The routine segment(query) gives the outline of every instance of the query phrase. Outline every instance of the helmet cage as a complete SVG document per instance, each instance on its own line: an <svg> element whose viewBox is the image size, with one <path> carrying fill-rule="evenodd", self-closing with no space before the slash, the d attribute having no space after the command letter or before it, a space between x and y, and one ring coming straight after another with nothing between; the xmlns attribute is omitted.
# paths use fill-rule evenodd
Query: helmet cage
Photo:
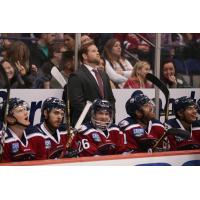
<svg viewBox="0 0 200 200"><path fill-rule="evenodd" d="M100 129L104 131L105 130L112 124L113 120L113 113L111 105L107 100L103 100L97 99L99 100L95 100L92 106L91 111L91 119L92 123L96 129L97 128ZM98 111L107 112L108 112L110 117L110 119L111 120L105 121L96 120L96 116L97 112L100 112Z"/></svg>

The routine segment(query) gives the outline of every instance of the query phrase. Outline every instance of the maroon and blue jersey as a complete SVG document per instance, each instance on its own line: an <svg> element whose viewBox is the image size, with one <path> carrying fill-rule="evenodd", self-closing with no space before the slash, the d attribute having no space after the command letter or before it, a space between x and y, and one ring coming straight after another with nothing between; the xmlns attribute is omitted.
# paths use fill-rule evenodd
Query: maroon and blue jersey
<svg viewBox="0 0 200 200"><path fill-rule="evenodd" d="M124 146L124 137L123 133L119 130L119 127L114 124L113 124L106 129L108 130L103 131L99 129L95 129L95 128L91 122L90 122L81 126L74 138L73 143L74 147L72 148L78 148L79 156L86 156L105 155L118 154L123 152Z"/></svg>
<svg viewBox="0 0 200 200"><path fill-rule="evenodd" d="M191 124L190 131L190 138L188 139L184 139L178 136L172 135L168 136L169 142L169 149L172 150L185 150L189 149L200 148L200 121L198 120ZM176 118L175 118L168 120L166 123L169 129L170 128L175 128L185 130L185 129L180 120Z"/></svg>
<svg viewBox="0 0 200 200"><path fill-rule="evenodd" d="M30 144L27 139L26 132L24 131L22 136L20 139L11 129L7 128L6 131L5 135L5 139L3 142L3 149L2 162L10 162L21 161L32 160L36 159L34 150L32 149Z"/></svg>
<svg viewBox="0 0 200 200"><path fill-rule="evenodd" d="M144 146L147 146L148 144L148 148L152 147L156 140L160 138L164 133L164 125L158 120L150 120L147 127L145 128L134 119L131 117L127 117L119 123L119 128L120 126L121 131L123 131L125 135L125 141L126 151L138 152L143 151L144 151Z"/></svg>
<svg viewBox="0 0 200 200"><path fill-rule="evenodd" d="M45 127L44 123L36 125L34 127L27 132L27 137L29 142L31 146L34 150L38 159L49 159L62 158L66 149L66 145L68 137L67 133L66 126L60 126L60 128L55 131L55 135L53 136Z"/></svg>

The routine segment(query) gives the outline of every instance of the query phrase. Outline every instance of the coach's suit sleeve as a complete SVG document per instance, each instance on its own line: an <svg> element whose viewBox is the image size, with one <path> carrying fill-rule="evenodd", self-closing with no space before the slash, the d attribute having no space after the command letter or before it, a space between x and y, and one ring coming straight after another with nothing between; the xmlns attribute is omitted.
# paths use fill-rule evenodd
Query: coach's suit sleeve
<svg viewBox="0 0 200 200"><path fill-rule="evenodd" d="M72 122L72 126L74 126L78 119L85 105L84 94L84 93L80 78L75 74L71 74L69 78L68 87L68 91L69 97L71 108L72 115L71 116Z"/></svg>

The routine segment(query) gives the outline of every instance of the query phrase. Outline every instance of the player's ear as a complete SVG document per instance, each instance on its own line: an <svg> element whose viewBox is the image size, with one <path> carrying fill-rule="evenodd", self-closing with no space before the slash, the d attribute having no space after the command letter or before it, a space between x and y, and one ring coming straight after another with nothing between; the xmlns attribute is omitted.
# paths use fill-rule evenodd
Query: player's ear
<svg viewBox="0 0 200 200"><path fill-rule="evenodd" d="M12 116L6 116L6 120L9 125L14 125L16 122L16 118L15 118Z"/></svg>
<svg viewBox="0 0 200 200"><path fill-rule="evenodd" d="M44 116L46 120L48 117L48 111L46 110L44 110Z"/></svg>
<svg viewBox="0 0 200 200"><path fill-rule="evenodd" d="M183 116L183 110L181 110L177 112L177 114L181 119Z"/></svg>

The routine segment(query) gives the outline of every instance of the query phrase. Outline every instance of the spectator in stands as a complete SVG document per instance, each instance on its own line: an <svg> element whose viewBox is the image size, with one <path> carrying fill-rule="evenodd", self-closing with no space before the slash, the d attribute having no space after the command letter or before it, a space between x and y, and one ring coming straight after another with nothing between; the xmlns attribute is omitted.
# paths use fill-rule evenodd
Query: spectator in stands
<svg viewBox="0 0 200 200"><path fill-rule="evenodd" d="M18 65L19 69L19 72L17 67L13 67L9 61L7 60L2 60L0 63L3 67L7 75L8 79L10 83L10 87L13 88L25 88L26 85L29 84L29 80L27 84L26 83L27 81L26 76L24 77L19 74L22 73L22 75L24 71L23 66Z"/></svg>
<svg viewBox="0 0 200 200"><path fill-rule="evenodd" d="M150 66L148 62L144 61L138 61L134 66L134 68L131 76L126 82L124 86L124 88L152 88L152 84L146 80L146 74L150 72Z"/></svg>
<svg viewBox="0 0 200 200"><path fill-rule="evenodd" d="M153 57L154 50L149 43L147 43L145 39L147 37L143 34L126 33L128 34L117 33L119 34L115 34L115 38L118 38L121 43L123 44L124 48L134 55L138 60L143 60L148 61L153 67L153 63L154 55Z"/></svg>
<svg viewBox="0 0 200 200"><path fill-rule="evenodd" d="M133 68L131 64L127 59L123 58L122 54L122 50L120 42L116 39L112 38L113 39L108 40L104 47L104 54L106 61L105 69L109 77L113 82L116 86L118 88L123 88L123 86L124 84L131 75Z"/></svg>
<svg viewBox="0 0 200 200"><path fill-rule="evenodd" d="M56 84L54 85L50 85L50 82L52 78L51 71L51 70L55 65L60 71L61 69L60 63L61 65L62 51L61 53L62 44L60 43L55 43L50 45L49 46L49 61L44 64L43 65L39 71L38 76L34 84L34 88L47 88L45 89L54 88L59 88L59 84L57 82L53 82Z"/></svg>
<svg viewBox="0 0 200 200"><path fill-rule="evenodd" d="M7 56L8 50L9 50L11 45L13 41L14 40L8 39L2 39L1 44L1 56L2 60L5 59L9 58ZM2 34L2 37L8 37L11 35L7 34Z"/></svg>
<svg viewBox="0 0 200 200"><path fill-rule="evenodd" d="M82 46L84 43L92 41L92 40L88 34L82 34L81 37L81 42Z"/></svg>
<svg viewBox="0 0 200 200"><path fill-rule="evenodd" d="M73 72L74 72L75 68L74 61L74 52L71 51L67 51L62 53L62 57L60 66L61 71L60 72L63 76L67 83L69 75ZM55 78L53 76L52 79L50 81L50 87L53 88L62 88Z"/></svg>
<svg viewBox="0 0 200 200"><path fill-rule="evenodd" d="M67 51L74 51L75 47L75 34L73 33L64 33L64 43L66 47Z"/></svg>
<svg viewBox="0 0 200 200"><path fill-rule="evenodd" d="M36 43L33 43L30 47L30 63L33 64L39 68L46 62L48 61L49 57L49 52L48 45L49 45L55 42L55 34L53 33L34 33L35 37L38 39Z"/></svg>
<svg viewBox="0 0 200 200"><path fill-rule="evenodd" d="M185 45L184 49L183 50L183 55L184 59L200 59L200 54L199 56L200 48L200 43L199 45L197 34L187 33L183 33L185 34L182 34L184 39Z"/></svg>
<svg viewBox="0 0 200 200"><path fill-rule="evenodd" d="M30 53L29 49L26 44L21 41L16 41L14 42L13 42L8 52L8 58L12 66L16 67L17 70L16 71L19 81L21 81L21 85L23 85L23 88L31 88L32 86L32 84L37 74L37 68L35 65L31 65L30 67L29 56L30 58Z"/></svg>
<svg viewBox="0 0 200 200"><path fill-rule="evenodd" d="M170 88L185 88L189 87L189 86L182 76L178 74L176 74L176 71L174 62L170 59L168 60L163 61L161 71L161 80Z"/></svg>
<svg viewBox="0 0 200 200"><path fill-rule="evenodd" d="M2 60L0 63L4 69L7 75L8 79L9 80L11 85L12 85L12 81L15 75L15 70L12 66L9 61L5 60Z"/></svg>
<svg viewBox="0 0 200 200"><path fill-rule="evenodd" d="M98 98L105 99L109 101L112 105L113 110L115 110L115 99L112 92L107 74L105 72L98 70L98 66L100 61L100 56L96 45L92 42L83 45L80 50L80 57L83 64L79 68L76 72L71 74L69 78L68 84L69 94L69 98L71 105L72 120L72 125L74 126L78 119L85 105L87 100L92 101L93 101ZM86 122L90 119L90 115L88 114L85 119Z"/></svg>

